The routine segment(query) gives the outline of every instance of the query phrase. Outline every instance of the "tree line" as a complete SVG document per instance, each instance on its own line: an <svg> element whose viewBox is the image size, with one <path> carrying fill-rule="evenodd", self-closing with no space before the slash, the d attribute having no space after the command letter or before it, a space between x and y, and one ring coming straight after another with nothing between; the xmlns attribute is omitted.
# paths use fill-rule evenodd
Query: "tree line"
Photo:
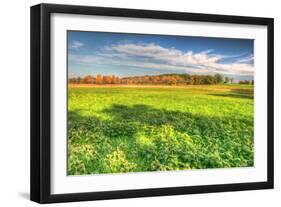
<svg viewBox="0 0 281 207"><path fill-rule="evenodd" d="M137 76L125 77L121 78L117 76L113 75L101 75L99 74L95 76L89 75L82 77L73 77L68 79L68 82L74 84L81 84L79 83L86 84L153 84L158 85L156 84L169 85L196 85L211 84L234 83L234 79L229 77L222 76L221 74L209 75L201 75L179 74L171 74L153 75ZM239 84L253 84L253 80L247 80L245 81L240 81Z"/></svg>

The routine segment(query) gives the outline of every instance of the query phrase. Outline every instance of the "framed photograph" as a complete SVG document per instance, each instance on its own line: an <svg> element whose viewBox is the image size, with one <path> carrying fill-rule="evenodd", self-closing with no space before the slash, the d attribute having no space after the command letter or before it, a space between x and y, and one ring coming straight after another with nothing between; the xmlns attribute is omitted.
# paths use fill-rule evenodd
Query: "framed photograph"
<svg viewBox="0 0 281 207"><path fill-rule="evenodd" d="M45 4L31 6L31 200L41 203L62 202L203 193L273 188L273 19L269 18L201 14L145 10Z"/></svg>

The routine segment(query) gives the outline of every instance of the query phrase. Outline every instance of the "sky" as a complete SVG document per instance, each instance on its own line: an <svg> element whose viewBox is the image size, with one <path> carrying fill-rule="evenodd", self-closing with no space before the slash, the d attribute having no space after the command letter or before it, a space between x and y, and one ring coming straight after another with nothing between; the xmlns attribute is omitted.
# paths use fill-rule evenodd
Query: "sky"
<svg viewBox="0 0 281 207"><path fill-rule="evenodd" d="M149 75L155 75L171 73L183 73L203 75L212 75L217 73L239 80L252 80L254 73L254 40L248 39L238 39L220 38L200 37L182 36L160 35L100 32L67 31L68 51L68 76L73 77L89 75L115 75L121 77Z"/></svg>

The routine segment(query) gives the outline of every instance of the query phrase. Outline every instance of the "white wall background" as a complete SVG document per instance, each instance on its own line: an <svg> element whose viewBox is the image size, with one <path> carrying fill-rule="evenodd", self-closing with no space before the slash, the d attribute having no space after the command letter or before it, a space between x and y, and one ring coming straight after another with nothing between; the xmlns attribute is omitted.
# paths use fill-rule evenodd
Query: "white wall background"
<svg viewBox="0 0 281 207"><path fill-rule="evenodd" d="M98 6L104 6L143 9L166 10L188 12L206 13L271 17L275 18L275 130L275 190L266 190L220 193L190 195L148 198L126 199L107 201L101 201L74 203L55 204L52 206L120 206L124 207L129 206L206 206L264 206L269 205L276 206L277 203L281 203L281 155L280 144L281 128L280 124L281 118L281 113L280 109L281 103L280 91L281 87L281 60L276 57L281 57L281 17L279 1L275 0L252 1L248 0L237 0L233 1L217 0L195 0L191 1L183 0L158 1L146 0L132 1L134 0L106 0L82 0L78 1L72 0L67 1L59 0L40 1L36 0L24 1L7 0L1 2L1 8L0 17L1 22L0 43L0 98L0 206L36 206L36 203L29 201L29 119L29 79L29 6L43 2L48 3L75 4Z"/></svg>

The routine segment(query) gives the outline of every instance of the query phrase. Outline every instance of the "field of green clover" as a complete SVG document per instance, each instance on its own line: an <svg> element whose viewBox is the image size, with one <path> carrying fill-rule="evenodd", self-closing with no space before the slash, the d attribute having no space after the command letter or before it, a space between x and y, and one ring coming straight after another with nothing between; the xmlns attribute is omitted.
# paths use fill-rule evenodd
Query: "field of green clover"
<svg viewBox="0 0 281 207"><path fill-rule="evenodd" d="M68 92L68 175L75 175L109 173L156 171L240 167L253 166L254 160L253 125L254 104L253 93L253 85L227 85L193 86L180 87L172 86L161 87L123 86L69 87Z"/></svg>

